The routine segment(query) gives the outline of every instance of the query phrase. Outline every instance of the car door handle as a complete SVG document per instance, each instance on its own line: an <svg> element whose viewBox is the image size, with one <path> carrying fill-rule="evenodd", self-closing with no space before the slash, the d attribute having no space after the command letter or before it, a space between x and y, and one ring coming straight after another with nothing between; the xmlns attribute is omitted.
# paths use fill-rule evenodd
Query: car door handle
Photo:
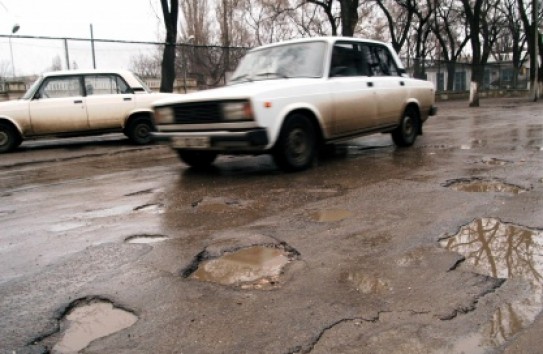
<svg viewBox="0 0 543 354"><path fill-rule="evenodd" d="M126 97L122 99L125 101L130 101L133 99L129 97Z"/></svg>
<svg viewBox="0 0 543 354"><path fill-rule="evenodd" d="M75 99L74 104L80 104L84 102L81 100L76 100Z"/></svg>
<svg viewBox="0 0 543 354"><path fill-rule="evenodd" d="M374 86L373 82L367 82L367 86L369 87L373 87Z"/></svg>

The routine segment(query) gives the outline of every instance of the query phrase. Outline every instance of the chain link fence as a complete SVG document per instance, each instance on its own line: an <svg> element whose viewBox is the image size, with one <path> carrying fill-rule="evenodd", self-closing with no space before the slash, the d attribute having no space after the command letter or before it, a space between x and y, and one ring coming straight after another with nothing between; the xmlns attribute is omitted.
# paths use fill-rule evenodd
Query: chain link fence
<svg viewBox="0 0 543 354"><path fill-rule="evenodd" d="M12 90L19 91L14 95L20 95L35 79L41 72L65 69L87 69L95 67L99 69L125 69L133 71L140 75L154 91L158 91L160 84L160 69L164 44L159 42L138 42L101 39L61 38L29 36L15 36L0 35L0 93ZM174 92L187 92L217 87L225 84L240 60L250 48L244 47L227 47L178 43L176 47L176 80L174 84ZM401 58L411 76L422 78L433 82L439 93L460 93L469 91L471 75L471 63L456 63L434 60L418 60L411 58ZM505 61L487 64L484 69L484 78L481 89L485 91L524 90L529 89L529 69L523 66L516 68L512 62Z"/></svg>

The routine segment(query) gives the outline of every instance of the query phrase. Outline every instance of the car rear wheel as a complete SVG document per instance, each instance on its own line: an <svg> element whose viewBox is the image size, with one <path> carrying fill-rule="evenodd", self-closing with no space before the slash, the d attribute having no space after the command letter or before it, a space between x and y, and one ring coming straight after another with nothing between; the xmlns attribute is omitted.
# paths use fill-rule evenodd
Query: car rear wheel
<svg viewBox="0 0 543 354"><path fill-rule="evenodd" d="M196 169L204 169L210 166L214 162L219 153L211 151L191 150L177 150L177 154L182 161L188 165Z"/></svg>
<svg viewBox="0 0 543 354"><path fill-rule="evenodd" d="M407 147L413 145L420 130L420 119L418 113L413 109L407 109L404 113L399 126L391 133L393 141L397 146L402 147Z"/></svg>
<svg viewBox="0 0 543 354"><path fill-rule="evenodd" d="M153 126L151 122L148 118L144 117L138 117L131 121L127 127L126 134L128 137L134 144L141 145L149 144L152 140L151 134L150 134L153 130Z"/></svg>
<svg viewBox="0 0 543 354"><path fill-rule="evenodd" d="M278 140L274 148L273 157L277 165L282 169L290 172L303 170L309 168L314 162L316 151L316 141L315 128L309 119L304 114L293 114L285 121Z"/></svg>
<svg viewBox="0 0 543 354"><path fill-rule="evenodd" d="M13 126L9 124L4 123L0 123L0 153L8 152L14 149L21 144L22 140L21 136Z"/></svg>

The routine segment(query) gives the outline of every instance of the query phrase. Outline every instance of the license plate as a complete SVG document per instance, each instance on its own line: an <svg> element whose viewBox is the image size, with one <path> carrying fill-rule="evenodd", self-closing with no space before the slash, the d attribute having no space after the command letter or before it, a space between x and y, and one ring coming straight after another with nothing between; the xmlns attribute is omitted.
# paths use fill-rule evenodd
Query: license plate
<svg viewBox="0 0 543 354"><path fill-rule="evenodd" d="M177 137L172 139L172 146L175 148L206 148L210 147L210 141L209 137Z"/></svg>

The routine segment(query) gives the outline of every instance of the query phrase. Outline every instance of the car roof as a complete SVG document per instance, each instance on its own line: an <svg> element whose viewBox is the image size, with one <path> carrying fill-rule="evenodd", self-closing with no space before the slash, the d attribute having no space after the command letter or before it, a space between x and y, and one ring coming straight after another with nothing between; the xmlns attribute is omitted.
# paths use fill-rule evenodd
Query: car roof
<svg viewBox="0 0 543 354"><path fill-rule="evenodd" d="M121 76L132 88L139 88L143 87L142 83L138 80L135 74L130 71L126 70L116 70L94 69L80 69L76 70L65 70L42 73L42 78L62 76L81 75L111 74L117 74Z"/></svg>
<svg viewBox="0 0 543 354"><path fill-rule="evenodd" d="M55 76L81 75L88 74L119 74L123 76L128 75L134 75L130 71L126 70L115 70L93 69L78 69L76 70L64 70L48 72L43 73L42 76L46 77Z"/></svg>
<svg viewBox="0 0 543 354"><path fill-rule="evenodd" d="M318 37L310 37L306 38L296 39L287 40L265 45L257 47L252 50L257 50L265 48L269 48L271 47L294 43L302 43L322 41L332 44L338 41L354 41L358 42L367 43L379 44L388 46L388 44L380 41L375 40L352 37L332 36L322 36Z"/></svg>

